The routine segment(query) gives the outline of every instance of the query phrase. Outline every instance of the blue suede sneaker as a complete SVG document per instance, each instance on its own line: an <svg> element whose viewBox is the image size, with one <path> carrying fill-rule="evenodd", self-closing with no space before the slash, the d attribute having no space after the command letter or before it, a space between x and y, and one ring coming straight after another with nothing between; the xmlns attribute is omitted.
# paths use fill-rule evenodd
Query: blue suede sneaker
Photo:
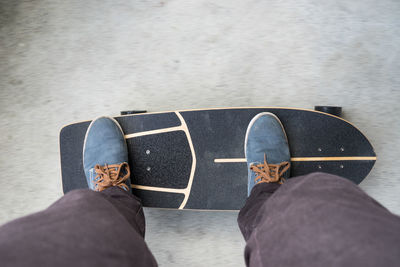
<svg viewBox="0 0 400 267"><path fill-rule="evenodd" d="M282 124L278 118L273 114L268 112L264 112L258 114L251 120L247 129L245 140L245 152L248 169L248 196L250 195L251 191L255 184L263 182L269 183L276 182L282 184L285 179L289 178L290 170L290 155L287 137Z"/></svg>
<svg viewBox="0 0 400 267"><path fill-rule="evenodd" d="M99 117L91 122L87 130L84 142L83 151L83 166L89 188L95 191L101 191L112 186L117 186L129 192L131 191L130 175L130 171L128 163L128 152L124 134L120 126L116 120L110 117Z"/></svg>

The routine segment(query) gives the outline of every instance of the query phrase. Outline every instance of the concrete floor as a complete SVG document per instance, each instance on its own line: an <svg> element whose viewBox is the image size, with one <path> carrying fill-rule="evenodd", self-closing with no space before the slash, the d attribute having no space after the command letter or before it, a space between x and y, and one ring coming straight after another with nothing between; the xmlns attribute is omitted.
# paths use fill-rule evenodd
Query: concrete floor
<svg viewBox="0 0 400 267"><path fill-rule="evenodd" d="M74 1L49 0L38 1L0 0L0 223L43 209L62 195L60 176L58 134L62 125L103 115L117 115L121 109L145 109L153 111L198 108L240 106L282 106L311 108L315 105L339 105L344 107L344 116L363 131L375 148L379 160L370 174L360 186L394 213L400 214L400 165L396 163L400 152L400 1L376 0L335 1L223 0L93 1ZM244 243L237 226L235 212L188 212L146 209L147 229L146 239L161 266L243 266Z"/></svg>

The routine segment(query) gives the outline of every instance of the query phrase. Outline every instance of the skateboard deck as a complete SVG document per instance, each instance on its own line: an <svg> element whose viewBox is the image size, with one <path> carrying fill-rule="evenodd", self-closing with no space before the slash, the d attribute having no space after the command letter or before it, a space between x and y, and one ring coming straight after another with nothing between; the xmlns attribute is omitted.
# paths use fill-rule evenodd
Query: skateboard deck
<svg viewBox="0 0 400 267"><path fill-rule="evenodd" d="M230 210L238 210L244 205L247 195L247 166L244 154L244 144L246 129L251 119L260 112L271 112L278 116L284 127L288 138L291 155L291 176L297 176L319 171L342 176L358 184L368 175L376 160L375 152L367 138L353 125L339 117L316 111L302 109L264 107L266 108L239 108L179 111L128 115L115 117L124 131L128 149L133 193L142 199L142 204L146 207L185 209ZM65 194L70 190L87 187L82 161L82 153L84 137L90 121L85 121L64 126L60 133L60 148L63 190Z"/></svg>

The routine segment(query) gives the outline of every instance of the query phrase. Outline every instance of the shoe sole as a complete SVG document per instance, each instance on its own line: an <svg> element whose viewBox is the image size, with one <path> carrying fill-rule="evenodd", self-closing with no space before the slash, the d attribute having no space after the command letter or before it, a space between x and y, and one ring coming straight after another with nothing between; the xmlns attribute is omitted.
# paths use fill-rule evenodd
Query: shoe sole
<svg viewBox="0 0 400 267"><path fill-rule="evenodd" d="M284 128L283 125L279 119L276 115L270 112L264 112L257 114L250 122L248 127L246 131L244 147L245 157L247 162L247 156L246 149L247 145L248 137L249 132L256 120L260 117L264 115L269 115L274 117L280 124L285 136L287 143L288 141L287 136Z"/></svg>
<svg viewBox="0 0 400 267"><path fill-rule="evenodd" d="M84 153L86 145L86 142L89 131L90 130L92 126L95 121L101 118L105 118L110 119L117 125L125 139L125 136L123 131L120 125L114 118L107 116L100 116L92 120L92 121L89 126L87 130L85 135L83 148L82 153L82 157L83 167L85 166L84 161Z"/></svg>

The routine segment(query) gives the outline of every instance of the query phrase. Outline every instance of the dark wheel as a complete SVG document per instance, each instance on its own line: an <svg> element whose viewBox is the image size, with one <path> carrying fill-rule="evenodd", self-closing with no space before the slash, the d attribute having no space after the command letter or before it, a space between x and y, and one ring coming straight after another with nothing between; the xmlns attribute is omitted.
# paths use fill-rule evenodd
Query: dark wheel
<svg viewBox="0 0 400 267"><path fill-rule="evenodd" d="M342 107L336 106L315 106L314 110L326 113L340 117L342 112Z"/></svg>
<svg viewBox="0 0 400 267"><path fill-rule="evenodd" d="M127 115L136 114L145 113L148 111L144 110L129 110L127 111L121 111L120 114L123 115Z"/></svg>

